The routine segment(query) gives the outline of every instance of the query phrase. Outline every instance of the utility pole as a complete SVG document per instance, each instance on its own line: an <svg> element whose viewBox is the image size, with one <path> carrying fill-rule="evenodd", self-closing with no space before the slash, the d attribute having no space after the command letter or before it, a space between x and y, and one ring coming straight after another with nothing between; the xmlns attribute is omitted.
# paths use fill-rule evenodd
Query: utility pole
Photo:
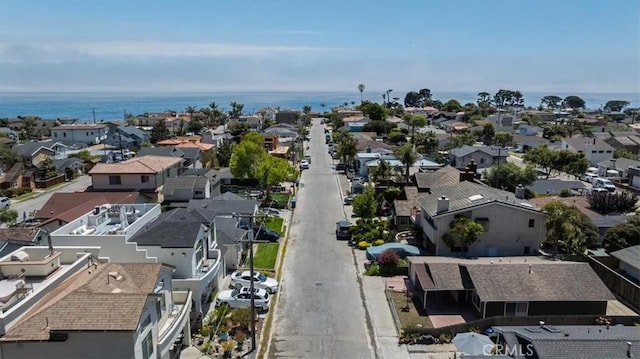
<svg viewBox="0 0 640 359"><path fill-rule="evenodd" d="M251 280L250 283L250 295L251 317L251 340L252 346L250 351L246 353L243 357L257 350L256 339L256 323L255 294L254 281L253 279L255 275L254 266L253 244L257 242L255 238L254 224L255 218L263 218L267 215L247 215L239 214L234 212L231 217L240 219L245 218L250 218L250 226L248 240L239 242L244 243L249 243L250 248L249 249L250 273ZM258 229L259 232L262 228L262 224ZM268 241L259 241L263 243Z"/></svg>
<svg viewBox="0 0 640 359"><path fill-rule="evenodd" d="M93 123L96 124L96 118L95 111L95 107L90 108L92 109L93 119Z"/></svg>

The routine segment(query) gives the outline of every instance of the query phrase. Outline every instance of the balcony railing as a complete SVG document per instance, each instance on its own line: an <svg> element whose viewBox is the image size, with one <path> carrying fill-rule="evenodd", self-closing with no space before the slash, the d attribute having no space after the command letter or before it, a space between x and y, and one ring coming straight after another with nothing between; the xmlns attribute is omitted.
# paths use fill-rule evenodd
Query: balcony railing
<svg viewBox="0 0 640 359"><path fill-rule="evenodd" d="M192 295L191 291L173 291L172 295L173 301L173 306L169 310L168 317L162 326L158 329L158 339L159 337L158 348L161 354L168 352L187 324L189 320L189 314L191 311Z"/></svg>

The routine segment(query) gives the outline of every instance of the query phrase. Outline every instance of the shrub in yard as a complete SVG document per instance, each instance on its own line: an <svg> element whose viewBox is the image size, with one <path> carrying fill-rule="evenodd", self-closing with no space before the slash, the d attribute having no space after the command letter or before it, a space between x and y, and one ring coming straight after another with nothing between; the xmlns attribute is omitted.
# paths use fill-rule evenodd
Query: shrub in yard
<svg viewBox="0 0 640 359"><path fill-rule="evenodd" d="M31 188L27 187L19 187L14 190L14 194L15 196L19 196L24 194L32 192Z"/></svg>
<svg viewBox="0 0 640 359"><path fill-rule="evenodd" d="M380 266L386 268L393 268L397 266L400 259L396 251L392 249L388 249L381 253L382 254L378 257L377 261Z"/></svg>
<svg viewBox="0 0 640 359"><path fill-rule="evenodd" d="M374 246L378 246L383 244L386 242L382 239L378 239L374 242Z"/></svg>
<svg viewBox="0 0 640 359"><path fill-rule="evenodd" d="M380 275L380 268L378 264L376 263L372 263L366 270L364 274L370 276L376 276Z"/></svg>
<svg viewBox="0 0 640 359"><path fill-rule="evenodd" d="M360 241L358 244L358 248L362 250L366 249L372 245L369 242L365 241Z"/></svg>

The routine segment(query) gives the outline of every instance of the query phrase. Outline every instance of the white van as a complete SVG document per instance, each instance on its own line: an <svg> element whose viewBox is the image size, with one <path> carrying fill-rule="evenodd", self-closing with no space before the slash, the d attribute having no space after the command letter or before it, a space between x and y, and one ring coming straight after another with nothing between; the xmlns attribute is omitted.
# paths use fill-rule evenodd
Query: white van
<svg viewBox="0 0 640 359"><path fill-rule="evenodd" d="M7 197L0 197L0 209L2 209L10 207L11 203L11 200Z"/></svg>

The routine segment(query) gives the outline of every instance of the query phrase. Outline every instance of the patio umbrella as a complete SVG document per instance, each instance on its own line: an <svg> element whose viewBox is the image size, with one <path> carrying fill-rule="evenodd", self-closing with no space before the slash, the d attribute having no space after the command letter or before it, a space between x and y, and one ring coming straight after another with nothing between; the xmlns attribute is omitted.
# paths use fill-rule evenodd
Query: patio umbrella
<svg viewBox="0 0 640 359"><path fill-rule="evenodd" d="M466 333L461 333L456 335L452 341L452 342L457 348L460 351L470 355L490 355L495 344L491 340L490 338L482 334L477 333L473 332L468 332Z"/></svg>

